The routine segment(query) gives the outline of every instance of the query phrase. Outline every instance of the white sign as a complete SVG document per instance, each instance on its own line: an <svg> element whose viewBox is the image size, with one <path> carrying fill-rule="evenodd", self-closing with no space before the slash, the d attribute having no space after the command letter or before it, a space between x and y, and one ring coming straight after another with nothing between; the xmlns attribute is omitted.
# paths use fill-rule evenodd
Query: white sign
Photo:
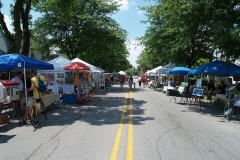
<svg viewBox="0 0 240 160"><path fill-rule="evenodd" d="M21 67L21 63L18 63L18 67Z"/></svg>

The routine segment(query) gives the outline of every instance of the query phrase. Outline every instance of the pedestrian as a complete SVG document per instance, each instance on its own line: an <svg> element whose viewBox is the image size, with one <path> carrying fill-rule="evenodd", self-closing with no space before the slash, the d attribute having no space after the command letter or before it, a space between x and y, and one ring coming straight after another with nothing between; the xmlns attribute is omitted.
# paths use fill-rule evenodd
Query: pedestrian
<svg viewBox="0 0 240 160"><path fill-rule="evenodd" d="M7 102L7 93L6 89L0 81L0 114L4 106L3 104Z"/></svg>
<svg viewBox="0 0 240 160"><path fill-rule="evenodd" d="M141 87L142 79L143 78L139 77L138 78L139 87Z"/></svg>
<svg viewBox="0 0 240 160"><path fill-rule="evenodd" d="M19 123L23 124L27 124L27 117L31 107L32 107L35 102L36 104L36 99L41 99L41 96L43 96L43 93L39 92L38 88L39 86L38 81L39 83L38 78L46 82L46 87L48 86L49 82L50 81L46 79L46 78L42 76L38 76L37 74L37 70L32 70L31 72L32 76L31 81L31 87L26 91L28 91L28 95L26 105L26 109L25 114L23 120Z"/></svg>
<svg viewBox="0 0 240 160"><path fill-rule="evenodd" d="M111 81L111 86L113 86L114 79L113 75L110 77Z"/></svg>
<svg viewBox="0 0 240 160"><path fill-rule="evenodd" d="M130 90L131 92L132 90L133 79L131 75L128 81Z"/></svg>
<svg viewBox="0 0 240 160"><path fill-rule="evenodd" d="M144 89L146 85L147 80L146 82L146 77L143 77L142 79Z"/></svg>
<svg viewBox="0 0 240 160"><path fill-rule="evenodd" d="M120 79L120 90L122 90L125 82L125 77L122 75Z"/></svg>
<svg viewBox="0 0 240 160"><path fill-rule="evenodd" d="M24 90L23 80L22 82L23 73L21 72L17 72L15 78L14 76L11 80L11 82L17 82L19 83L18 88L18 93L19 97L18 100L21 101L24 95L23 88ZM20 114L21 110L21 103L15 103L15 105L14 110L15 108L15 112L16 116L18 114Z"/></svg>

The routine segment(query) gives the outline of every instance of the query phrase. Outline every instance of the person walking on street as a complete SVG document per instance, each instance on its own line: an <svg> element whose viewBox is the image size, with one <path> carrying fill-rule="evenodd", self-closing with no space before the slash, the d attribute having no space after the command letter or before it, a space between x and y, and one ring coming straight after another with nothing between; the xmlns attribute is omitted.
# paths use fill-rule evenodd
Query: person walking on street
<svg viewBox="0 0 240 160"><path fill-rule="evenodd" d="M131 92L132 90L133 79L131 75L128 81L130 89Z"/></svg>
<svg viewBox="0 0 240 160"><path fill-rule="evenodd" d="M120 81L120 90L122 90L125 82L125 78L122 74Z"/></svg>
<svg viewBox="0 0 240 160"><path fill-rule="evenodd" d="M139 87L141 87L142 79L143 78L139 77L138 78Z"/></svg>
<svg viewBox="0 0 240 160"><path fill-rule="evenodd" d="M110 78L111 80L111 86L113 86L114 80L113 74Z"/></svg>

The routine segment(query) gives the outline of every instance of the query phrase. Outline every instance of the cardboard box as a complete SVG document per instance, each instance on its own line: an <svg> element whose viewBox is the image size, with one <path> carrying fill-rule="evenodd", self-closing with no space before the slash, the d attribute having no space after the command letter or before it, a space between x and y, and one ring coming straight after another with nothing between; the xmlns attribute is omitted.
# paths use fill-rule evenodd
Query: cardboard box
<svg viewBox="0 0 240 160"><path fill-rule="evenodd" d="M8 116L4 115L0 115L0 125L6 124L10 121L9 120Z"/></svg>

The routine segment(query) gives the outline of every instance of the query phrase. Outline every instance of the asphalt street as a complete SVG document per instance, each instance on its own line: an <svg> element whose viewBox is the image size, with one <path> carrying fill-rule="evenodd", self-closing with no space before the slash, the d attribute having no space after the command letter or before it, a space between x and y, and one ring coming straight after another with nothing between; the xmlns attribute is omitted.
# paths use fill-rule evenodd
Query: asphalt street
<svg viewBox="0 0 240 160"><path fill-rule="evenodd" d="M171 97L147 87L145 88L136 85L136 89L130 92L126 83L124 89L120 90L119 84L114 84L114 86L95 94L93 102L72 105L64 104L62 108L48 107L47 113L48 117L47 121L42 117L39 129L35 129L30 125L20 125L16 119L10 119L10 124L0 125L0 160L11 160L15 159L22 160L99 160L112 160L116 159L121 160L127 159L142 160L221 160L236 160L240 159L240 118L234 118L230 121L223 117L223 107L219 107L205 102L200 111L196 111L196 106L191 107L188 111L188 104L176 103L173 100L169 102ZM178 103L181 98L177 98Z"/></svg>

